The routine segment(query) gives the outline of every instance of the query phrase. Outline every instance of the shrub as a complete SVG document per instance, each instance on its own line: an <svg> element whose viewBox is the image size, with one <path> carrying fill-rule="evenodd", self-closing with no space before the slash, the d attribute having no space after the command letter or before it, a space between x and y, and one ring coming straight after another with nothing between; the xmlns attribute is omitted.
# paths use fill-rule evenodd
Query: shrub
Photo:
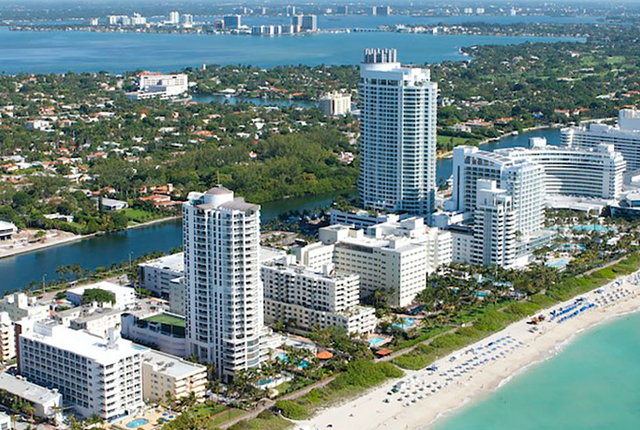
<svg viewBox="0 0 640 430"><path fill-rule="evenodd" d="M271 410L267 409L266 409L259 414L258 414L257 418L262 420L266 420L271 419L275 417L275 415Z"/></svg>
<svg viewBox="0 0 640 430"><path fill-rule="evenodd" d="M303 406L296 403L292 401L286 400L281 400L276 402L275 407L284 417L295 420L300 420L305 419L310 417L309 411Z"/></svg>
<svg viewBox="0 0 640 430"><path fill-rule="evenodd" d="M329 385L331 389L360 388L368 388L379 384L390 378L398 378L404 376L401 370L389 363L377 363L363 359L359 359L348 363L346 371L341 374L333 381Z"/></svg>
<svg viewBox="0 0 640 430"><path fill-rule="evenodd" d="M102 303L108 303L115 304L116 299L114 293L102 289L96 288L87 289L83 292L82 299L83 303L87 304L95 302Z"/></svg>

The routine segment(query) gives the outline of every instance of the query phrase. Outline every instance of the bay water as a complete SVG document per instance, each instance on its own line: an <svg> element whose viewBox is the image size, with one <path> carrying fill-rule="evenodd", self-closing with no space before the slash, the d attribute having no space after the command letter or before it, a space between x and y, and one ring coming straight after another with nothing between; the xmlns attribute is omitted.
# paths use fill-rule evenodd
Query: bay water
<svg viewBox="0 0 640 430"><path fill-rule="evenodd" d="M234 65L251 65L263 67L304 64L311 66L323 64L332 65L359 64L364 48L398 48L400 60L404 63L422 64L469 59L460 53L460 48L478 45L497 45L520 44L526 42L552 42L560 40L579 41L583 39L516 36L441 35L376 32L303 34L294 36L260 37L241 35L153 34L65 31L44 31L40 32L10 31L5 27L0 27L0 74L29 73L86 72L108 71L117 73L145 69L169 72L181 70L186 67L199 67L205 64Z"/></svg>

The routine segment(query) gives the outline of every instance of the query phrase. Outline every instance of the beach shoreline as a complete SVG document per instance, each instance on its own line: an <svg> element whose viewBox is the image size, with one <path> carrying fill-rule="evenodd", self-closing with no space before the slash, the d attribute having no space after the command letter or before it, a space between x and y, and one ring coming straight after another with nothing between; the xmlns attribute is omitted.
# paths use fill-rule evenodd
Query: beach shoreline
<svg viewBox="0 0 640 430"><path fill-rule="evenodd" d="M586 295L597 300L612 291L628 290L628 295L610 303L599 305L561 323L546 321L535 326L528 324L529 318L513 323L503 330L436 361L439 368L435 373L424 369L419 371L405 371L405 377L388 382L348 402L320 411L314 418L296 423L295 429L314 430L324 429L330 426L343 430L430 429L436 423L469 405L481 401L523 373L558 354L579 337L598 326L629 314L640 311L640 287L630 281L636 274L620 277L603 287L604 293L591 292ZM463 370L455 370L458 376L447 381L440 375L458 366L466 359L465 363L473 361L480 350L488 351L487 345L498 345L502 340L506 354L479 366L462 366ZM537 313L548 317L550 310L568 306L576 302L574 298ZM401 395L405 392L388 394L399 381L404 381L407 393L406 398ZM427 383L434 382L435 378L439 387L432 395L429 389L422 391ZM622 284L613 287L620 279Z"/></svg>

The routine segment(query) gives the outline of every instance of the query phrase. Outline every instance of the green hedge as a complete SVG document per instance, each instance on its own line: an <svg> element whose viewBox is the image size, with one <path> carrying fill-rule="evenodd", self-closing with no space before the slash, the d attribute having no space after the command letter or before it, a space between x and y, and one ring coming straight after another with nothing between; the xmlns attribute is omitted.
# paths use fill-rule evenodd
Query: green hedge
<svg viewBox="0 0 640 430"><path fill-rule="evenodd" d="M281 400L276 402L275 407L284 417L295 420L301 420L306 419L310 417L310 413L305 407L298 404L292 401L288 400Z"/></svg>
<svg viewBox="0 0 640 430"><path fill-rule="evenodd" d="M325 406L338 401L344 398L355 396L365 390L379 385L391 378L401 378L405 373L392 364L383 362L378 363L364 359L359 359L349 363L346 370L325 387L312 389L308 394L295 400L294 402L305 408L309 416L317 407Z"/></svg>
<svg viewBox="0 0 640 430"><path fill-rule="evenodd" d="M270 411L266 410L262 412L254 419L246 421L241 421L228 428L228 430L283 430L293 428L293 423L283 418L276 415Z"/></svg>

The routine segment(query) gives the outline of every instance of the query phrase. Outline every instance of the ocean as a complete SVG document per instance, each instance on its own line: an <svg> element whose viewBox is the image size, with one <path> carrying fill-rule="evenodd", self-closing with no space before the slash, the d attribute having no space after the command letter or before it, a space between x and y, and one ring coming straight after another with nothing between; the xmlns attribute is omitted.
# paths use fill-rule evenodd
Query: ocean
<svg viewBox="0 0 640 430"><path fill-rule="evenodd" d="M640 368L638 364L640 356L640 313L625 316L581 334L557 355L541 363L534 364L486 398L469 405L436 423L432 430L606 430L636 430L640 428Z"/></svg>

